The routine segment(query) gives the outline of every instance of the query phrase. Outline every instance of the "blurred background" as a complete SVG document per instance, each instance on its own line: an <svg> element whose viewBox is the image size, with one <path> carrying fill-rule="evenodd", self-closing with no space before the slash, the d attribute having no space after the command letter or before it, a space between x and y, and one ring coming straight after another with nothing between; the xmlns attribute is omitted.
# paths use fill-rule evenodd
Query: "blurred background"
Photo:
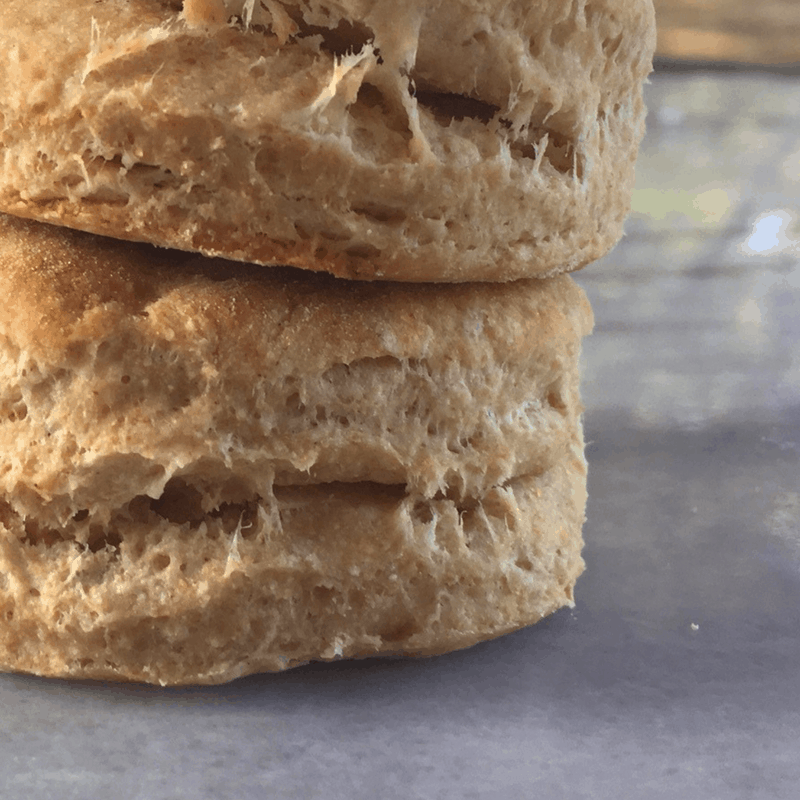
<svg viewBox="0 0 800 800"><path fill-rule="evenodd" d="M794 0L760 0L752 2L748 0L654 0L659 30L657 47L659 58L706 62L712 61L756 65L797 65L800 46L800 5Z"/></svg>
<svg viewBox="0 0 800 800"><path fill-rule="evenodd" d="M577 277L593 298L598 321L595 337L587 343L587 406L624 408L642 423L706 424L737 413L765 419L800 402L800 126L800 4L791 0L655 0L659 28L655 70L645 91L648 108L647 132L637 166L637 181L624 240L606 259L583 270Z"/></svg>

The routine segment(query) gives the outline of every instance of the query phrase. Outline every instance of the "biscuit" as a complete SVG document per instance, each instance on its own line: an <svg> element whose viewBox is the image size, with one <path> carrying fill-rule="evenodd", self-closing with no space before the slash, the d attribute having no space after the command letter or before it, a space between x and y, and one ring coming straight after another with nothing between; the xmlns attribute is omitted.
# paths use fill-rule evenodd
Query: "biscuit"
<svg viewBox="0 0 800 800"><path fill-rule="evenodd" d="M253 263L288 265L349 278L444 282L508 280L574 270L603 255L619 239L632 188L634 162L644 123L642 84L651 67L655 38L652 0L438 0L329 0L191 1L183 8L173 0L6 0L0 12L0 210L103 234Z"/></svg>
<svg viewBox="0 0 800 800"><path fill-rule="evenodd" d="M577 381L580 342L592 326L591 309L570 276L502 284L394 284L346 281L292 269L267 270L0 216L0 282L14 301L0 310L0 667L48 675L137 680L168 684L221 682L247 673L287 668L309 660L397 653L424 655L466 646L533 622L572 601L573 585L580 571L586 476Z"/></svg>

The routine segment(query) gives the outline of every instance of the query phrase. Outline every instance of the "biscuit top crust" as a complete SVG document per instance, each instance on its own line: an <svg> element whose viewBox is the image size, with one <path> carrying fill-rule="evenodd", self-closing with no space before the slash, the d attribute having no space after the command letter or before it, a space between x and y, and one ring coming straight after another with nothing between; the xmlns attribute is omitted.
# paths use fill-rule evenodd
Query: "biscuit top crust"
<svg viewBox="0 0 800 800"><path fill-rule="evenodd" d="M576 269L605 253L618 239L629 201L636 152L643 130L642 83L650 70L655 38L651 0L514 0L510 2L357 0L294 2L278 0L192 0L184 6L171 0L6 0L0 13L0 210L113 236L250 262L327 271L340 277L418 281L506 280Z"/></svg>
<svg viewBox="0 0 800 800"><path fill-rule="evenodd" d="M105 336L123 321L145 316L161 329L152 330L153 337L173 337L171 317L181 319L187 347L196 336L198 349L212 336L216 358L262 372L274 363L311 372L358 358L388 356L432 358L440 363L452 360L471 366L526 360L533 332L540 346L551 340L555 348L575 324L568 307L575 301L586 315L584 295L570 282L536 291L536 282L515 295L511 286L466 284L433 288L425 285L392 285L380 282L341 282L325 276L310 276L289 268L270 270L131 243L121 249L116 241L79 235L79 259L72 244L75 234L37 225L35 241L25 240L26 222L0 216L0 268L8 296L15 300L0 309L0 329L11 332L20 348L35 354L68 350L73 339L90 340ZM298 361L291 367L285 363L289 354ZM294 342L306 343L299 351Z"/></svg>
<svg viewBox="0 0 800 800"><path fill-rule="evenodd" d="M565 341L579 341L592 327L591 311L583 293L572 281L542 282L531 280L519 286L508 284L391 284L383 282L343 281L290 268L267 270L248 265L98 237L0 214L0 270L5 294L15 302L0 304L0 334L33 357L51 360L68 354L76 341L90 343L119 332L120 325L147 325L149 337L203 353L203 357L260 375L279 365L281 370L313 373L361 358L423 358L439 367L453 361L473 369L528 362L533 338L540 353L550 346L555 354Z"/></svg>

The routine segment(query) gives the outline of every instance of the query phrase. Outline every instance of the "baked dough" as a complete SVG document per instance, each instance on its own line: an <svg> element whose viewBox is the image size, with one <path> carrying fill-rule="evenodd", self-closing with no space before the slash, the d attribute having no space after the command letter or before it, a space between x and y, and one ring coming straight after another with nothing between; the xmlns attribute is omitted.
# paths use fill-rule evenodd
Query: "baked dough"
<svg viewBox="0 0 800 800"><path fill-rule="evenodd" d="M48 675L124 679L174 684L219 682L256 671L281 669L310 660L389 653L428 654L463 647L530 623L572 601L572 587L583 566L580 555L586 479L577 380L580 343L593 323L585 295L568 276L503 284L424 285L345 281L295 270L266 270L0 216L0 286L15 301L0 308L0 667Z"/></svg>
<svg viewBox="0 0 800 800"><path fill-rule="evenodd" d="M173 0L4 0L0 9L0 210L108 235L245 261L327 271L341 277L409 281L501 281L576 269L603 255L619 238L632 187L634 161L643 129L642 84L650 69L655 40L652 0L294 0L195 0L183 8Z"/></svg>

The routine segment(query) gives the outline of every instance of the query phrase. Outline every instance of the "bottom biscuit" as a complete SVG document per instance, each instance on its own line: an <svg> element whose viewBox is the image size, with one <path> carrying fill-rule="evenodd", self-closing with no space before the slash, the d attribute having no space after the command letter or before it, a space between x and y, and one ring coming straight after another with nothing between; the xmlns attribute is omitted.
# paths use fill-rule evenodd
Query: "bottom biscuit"
<svg viewBox="0 0 800 800"><path fill-rule="evenodd" d="M167 500L144 503L112 524L116 536L101 547L80 549L73 542L36 540L24 531L28 521L0 513L0 557L3 563L0 641L0 667L50 676L141 681L166 685L219 683L257 672L282 670L309 661L388 654L429 655L463 648L535 622L560 607L572 604L574 582L583 569L581 529L585 500L585 465L576 444L575 454L543 475L518 478L466 506L445 498L425 500L404 495L401 488L364 484L276 488L269 501L244 503L190 524L181 520L192 513L196 498L184 487L173 487Z"/></svg>
<svg viewBox="0 0 800 800"><path fill-rule="evenodd" d="M580 342L591 326L591 310L570 277L501 285L420 286L355 282L218 262L0 217L0 288L16 302L0 306L0 668L53 676L142 681L164 684L219 683L254 672L285 669L308 661L390 654L427 655L461 648L529 624L572 601L572 588L580 571L586 478L577 383Z"/></svg>

